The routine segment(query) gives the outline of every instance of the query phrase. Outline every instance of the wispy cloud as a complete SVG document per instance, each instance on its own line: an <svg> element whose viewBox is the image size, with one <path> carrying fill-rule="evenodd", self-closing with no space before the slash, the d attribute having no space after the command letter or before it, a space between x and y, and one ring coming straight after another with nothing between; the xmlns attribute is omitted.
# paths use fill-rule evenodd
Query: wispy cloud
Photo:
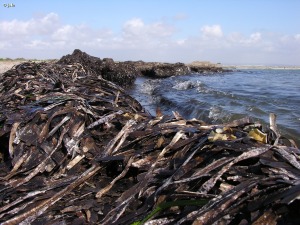
<svg viewBox="0 0 300 225"><path fill-rule="evenodd" d="M205 25L207 26L203 26L201 29L202 34L204 38L221 38L223 35L222 29L220 25L211 25L213 26Z"/></svg>
<svg viewBox="0 0 300 225"><path fill-rule="evenodd" d="M300 34L297 34L293 37L298 41L300 41Z"/></svg>
<svg viewBox="0 0 300 225"><path fill-rule="evenodd" d="M159 45L167 39L168 41L174 33L175 28L170 25L166 24L162 22L158 22L147 24L145 24L141 18L135 18L125 22L122 29L122 33L120 37L120 40L124 41L124 45L126 43L128 48L128 45L135 48L140 48L145 49L143 48L153 47L158 44Z"/></svg>
<svg viewBox="0 0 300 225"><path fill-rule="evenodd" d="M188 19L188 15L184 13L180 13L176 14L174 17L173 15L173 20L178 20L179 21Z"/></svg>

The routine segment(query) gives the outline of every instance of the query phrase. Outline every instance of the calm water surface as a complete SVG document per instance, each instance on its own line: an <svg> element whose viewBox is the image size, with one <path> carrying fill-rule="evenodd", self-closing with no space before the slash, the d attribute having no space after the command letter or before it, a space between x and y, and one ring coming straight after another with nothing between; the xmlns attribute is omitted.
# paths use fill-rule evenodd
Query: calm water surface
<svg viewBox="0 0 300 225"><path fill-rule="evenodd" d="M300 70L241 70L228 73L220 74L208 74L204 75L194 74L183 76L175 76L163 79L156 79L138 78L133 87L129 90L130 94L138 100L151 114L155 115L155 110L158 106L166 114L170 114L176 110L186 118L197 118L210 123L222 123L247 116L250 116L256 120L266 125L269 123L269 113L274 112L277 116L277 123L280 129L281 133L295 140L299 146L300 142Z"/></svg>

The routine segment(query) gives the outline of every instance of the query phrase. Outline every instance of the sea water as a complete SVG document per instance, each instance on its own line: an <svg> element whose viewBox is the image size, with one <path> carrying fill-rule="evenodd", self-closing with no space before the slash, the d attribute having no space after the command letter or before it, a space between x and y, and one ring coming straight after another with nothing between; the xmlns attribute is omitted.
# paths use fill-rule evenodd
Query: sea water
<svg viewBox="0 0 300 225"><path fill-rule="evenodd" d="M130 94L140 102L146 110L155 115L156 108L159 107L164 114L171 115L173 111L177 111L187 119L196 118L212 124L224 123L247 116L251 117L255 120L267 126L269 122L269 114L274 112L277 116L277 124L282 134L295 140L299 146L300 142L300 70L276 69L253 70L236 70L232 72L224 73L192 74L181 76L174 76L162 79L150 79L143 77L138 78L133 86L128 90Z"/></svg>

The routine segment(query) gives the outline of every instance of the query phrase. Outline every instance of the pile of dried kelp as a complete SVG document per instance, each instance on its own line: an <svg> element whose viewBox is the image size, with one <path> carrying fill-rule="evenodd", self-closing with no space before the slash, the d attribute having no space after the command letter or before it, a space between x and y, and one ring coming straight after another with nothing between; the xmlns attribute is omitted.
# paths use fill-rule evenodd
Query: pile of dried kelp
<svg viewBox="0 0 300 225"><path fill-rule="evenodd" d="M24 63L7 72L1 77L0 96L1 105L0 112L0 220L1 224L173 224L258 224L299 224L300 166L300 152L291 141L284 140L276 128L274 115L271 116L271 122L269 131L262 131L261 125L246 118L220 125L208 125L196 119L186 120L175 112L173 116L164 116L159 113L153 117L144 112L140 104L125 93L123 89L87 71L79 63L70 65ZM282 141L291 142L291 146L284 146Z"/></svg>

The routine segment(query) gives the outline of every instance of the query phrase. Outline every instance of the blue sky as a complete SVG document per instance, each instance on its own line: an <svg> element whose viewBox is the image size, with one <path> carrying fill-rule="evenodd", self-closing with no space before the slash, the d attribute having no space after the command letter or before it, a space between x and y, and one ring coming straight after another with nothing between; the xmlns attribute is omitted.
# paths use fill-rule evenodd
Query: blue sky
<svg viewBox="0 0 300 225"><path fill-rule="evenodd" d="M183 0L111 0L107 1L95 0L86 1L70 0L43 0L0 0L0 57L18 58L17 57L46 59L51 58L57 58L70 53L76 48L98 57L111 57L117 60L134 60L174 62L211 61L226 64L300 65L300 22L299 18L300 0L285 1L281 0ZM14 7L7 8L4 4L13 4Z"/></svg>

